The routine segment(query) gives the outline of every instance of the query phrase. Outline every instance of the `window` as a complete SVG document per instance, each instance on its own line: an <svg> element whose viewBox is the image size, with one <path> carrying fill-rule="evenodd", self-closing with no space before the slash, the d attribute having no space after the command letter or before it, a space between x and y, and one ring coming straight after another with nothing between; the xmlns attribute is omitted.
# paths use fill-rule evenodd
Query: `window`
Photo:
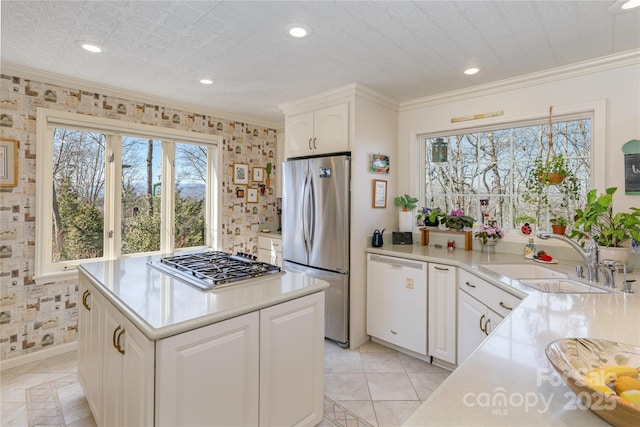
<svg viewBox="0 0 640 427"><path fill-rule="evenodd" d="M38 109L38 157L37 184L38 210L37 214L36 275L66 271L80 262L115 259L123 256L172 252L176 250L217 245L216 236L217 165L219 137L49 110Z"/></svg>
<svg viewBox="0 0 640 427"><path fill-rule="evenodd" d="M424 135L420 138L423 169L421 187L424 205L428 207L439 207L447 212L457 208L481 222L483 217L494 219L505 228L515 228L521 217L534 217L543 229L548 227L550 217L557 215L567 216L583 203L587 191L591 188L593 164L592 125L592 113L555 118L552 128L554 152L563 154L572 167L579 184L578 200L572 200L564 196L555 185L546 187L549 206L525 201L523 196L527 190L526 179L535 159L541 155L544 160L548 149L548 125L545 119L488 128L469 129L451 134ZM443 162L437 162L441 154L439 149L443 139L446 144L447 159Z"/></svg>

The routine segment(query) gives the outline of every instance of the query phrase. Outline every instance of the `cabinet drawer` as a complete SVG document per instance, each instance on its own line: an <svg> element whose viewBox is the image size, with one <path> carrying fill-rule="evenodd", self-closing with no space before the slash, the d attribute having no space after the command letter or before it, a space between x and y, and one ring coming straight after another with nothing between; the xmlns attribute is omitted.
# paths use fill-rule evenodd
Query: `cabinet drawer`
<svg viewBox="0 0 640 427"><path fill-rule="evenodd" d="M506 316L520 303L521 299L474 275L464 270L460 269L459 274L459 288L475 298L492 310L504 317Z"/></svg>
<svg viewBox="0 0 640 427"><path fill-rule="evenodd" d="M280 252L282 251L282 244L280 238L275 238L258 235L258 248Z"/></svg>

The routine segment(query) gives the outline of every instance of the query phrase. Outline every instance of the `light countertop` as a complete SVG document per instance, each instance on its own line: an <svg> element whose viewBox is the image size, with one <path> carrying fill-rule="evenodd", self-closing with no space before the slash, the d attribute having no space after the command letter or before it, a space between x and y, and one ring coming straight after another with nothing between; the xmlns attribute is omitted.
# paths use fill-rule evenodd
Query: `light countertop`
<svg viewBox="0 0 640 427"><path fill-rule="evenodd" d="M292 272L265 276L238 284L231 285L208 291L203 291L146 264L150 261L158 261L159 256L124 258L119 260L82 264L79 269L103 295L150 339L157 340L234 317L317 292L322 291L329 286L327 282Z"/></svg>
<svg viewBox="0 0 640 427"><path fill-rule="evenodd" d="M640 346L640 279L634 283L634 295L617 292L606 294L558 294L538 292L522 286L518 282L483 269L482 263L514 263L531 262L518 255L473 250L468 252L458 248L451 252L417 244L409 246L386 245L381 248L368 248L367 252L458 266L518 296L524 296L523 300L466 361L448 377L406 422L405 426L468 426L472 425L531 426L553 425L568 426L609 425L592 411L580 409L574 395L557 374L545 356L545 347L557 338L584 337L609 340ZM570 274L570 278L575 278L575 261L565 262L561 261L557 264L544 266ZM638 273L628 277L638 279Z"/></svg>

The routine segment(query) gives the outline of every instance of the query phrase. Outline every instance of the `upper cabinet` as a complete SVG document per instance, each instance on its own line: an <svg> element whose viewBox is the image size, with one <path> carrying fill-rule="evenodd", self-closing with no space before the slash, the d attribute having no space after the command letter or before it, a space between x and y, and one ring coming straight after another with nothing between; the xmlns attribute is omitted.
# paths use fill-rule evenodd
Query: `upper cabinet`
<svg viewBox="0 0 640 427"><path fill-rule="evenodd" d="M298 157L311 155L335 153L349 151L349 103L342 103L337 105L313 111L286 117L285 129L285 154L286 158Z"/></svg>

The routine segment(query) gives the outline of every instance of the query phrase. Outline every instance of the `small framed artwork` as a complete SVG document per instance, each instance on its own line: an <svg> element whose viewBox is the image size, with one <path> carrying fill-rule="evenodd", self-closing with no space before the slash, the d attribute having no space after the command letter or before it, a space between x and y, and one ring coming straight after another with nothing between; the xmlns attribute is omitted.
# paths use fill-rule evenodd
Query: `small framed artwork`
<svg viewBox="0 0 640 427"><path fill-rule="evenodd" d="M248 188L247 191L247 203L257 203L258 201L258 188Z"/></svg>
<svg viewBox="0 0 640 427"><path fill-rule="evenodd" d="M244 189L240 188L237 188L236 191L237 198L243 198L245 197L245 193Z"/></svg>
<svg viewBox="0 0 640 427"><path fill-rule="evenodd" d="M264 178L264 168L260 167L254 167L252 170L253 175L252 176L252 181L255 182L263 182Z"/></svg>
<svg viewBox="0 0 640 427"><path fill-rule="evenodd" d="M389 156L382 154L370 154L370 172L374 173L383 174L390 174L390 163Z"/></svg>
<svg viewBox="0 0 640 427"><path fill-rule="evenodd" d="M387 180L373 180L373 197L372 208L386 208L387 188Z"/></svg>
<svg viewBox="0 0 640 427"><path fill-rule="evenodd" d="M233 163L233 183L237 185L238 184L248 184L249 180L249 168L247 164L237 163Z"/></svg>
<svg viewBox="0 0 640 427"><path fill-rule="evenodd" d="M18 171L18 141L13 139L0 138L0 187L14 187L17 185Z"/></svg>

